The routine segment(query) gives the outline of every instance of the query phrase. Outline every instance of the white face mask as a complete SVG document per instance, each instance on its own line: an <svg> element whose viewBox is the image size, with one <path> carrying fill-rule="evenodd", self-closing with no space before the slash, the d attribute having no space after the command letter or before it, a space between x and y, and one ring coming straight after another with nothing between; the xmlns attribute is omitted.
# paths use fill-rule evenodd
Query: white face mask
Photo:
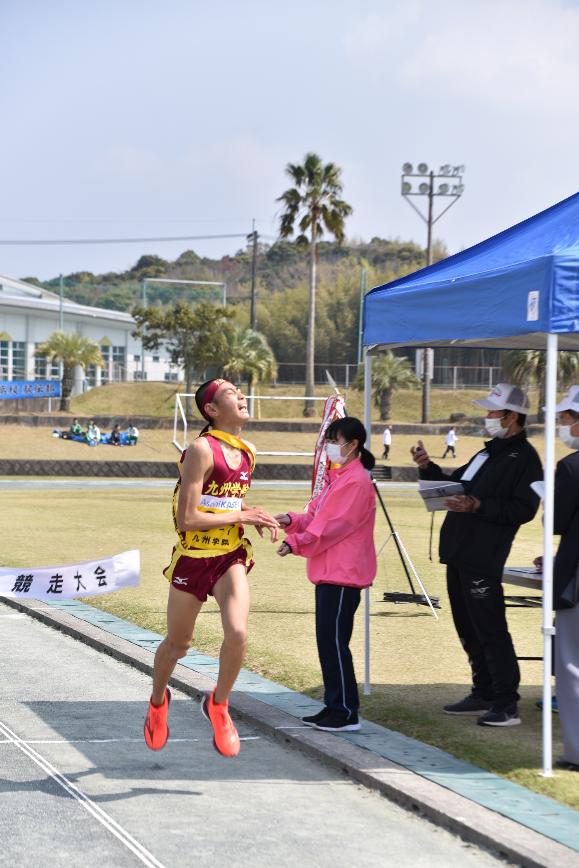
<svg viewBox="0 0 579 868"><path fill-rule="evenodd" d="M328 458L331 463L338 464L344 464L348 459L350 453L346 455L342 455L341 451L342 447L339 443L326 443L326 451Z"/></svg>
<svg viewBox="0 0 579 868"><path fill-rule="evenodd" d="M508 434L508 428L504 428L501 423L502 419L498 418L486 417L484 421L486 432L492 438L502 439Z"/></svg>
<svg viewBox="0 0 579 868"><path fill-rule="evenodd" d="M571 433L571 429L574 425L570 426L569 425L565 426L559 426L558 430L558 434L563 443L570 448L575 450L579 450L579 437L573 436Z"/></svg>

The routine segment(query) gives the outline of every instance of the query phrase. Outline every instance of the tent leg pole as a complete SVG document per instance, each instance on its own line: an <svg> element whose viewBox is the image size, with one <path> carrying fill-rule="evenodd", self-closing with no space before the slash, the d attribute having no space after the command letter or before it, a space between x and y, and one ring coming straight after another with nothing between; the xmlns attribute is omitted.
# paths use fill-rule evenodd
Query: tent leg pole
<svg viewBox="0 0 579 868"><path fill-rule="evenodd" d="M370 591L368 587L364 591L364 695L371 695L370 674ZM371 396L372 390L371 385L372 363L372 357L366 352L364 356L364 422L367 433L366 447L371 450Z"/></svg>
<svg viewBox="0 0 579 868"><path fill-rule="evenodd" d="M554 633L552 609L553 603L553 545L554 499L556 390L557 386L557 357L558 339L556 334L547 334L546 382L545 450L544 461L545 494L544 505L543 608L542 612L543 652L543 701L542 720L543 742L543 776L552 777L552 691L551 687L552 669L552 637Z"/></svg>

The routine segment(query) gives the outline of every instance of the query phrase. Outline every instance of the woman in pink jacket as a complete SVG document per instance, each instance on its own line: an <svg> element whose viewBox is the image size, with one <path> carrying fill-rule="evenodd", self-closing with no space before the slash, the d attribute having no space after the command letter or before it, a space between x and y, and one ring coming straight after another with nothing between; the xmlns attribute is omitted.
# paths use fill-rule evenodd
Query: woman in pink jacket
<svg viewBox="0 0 579 868"><path fill-rule="evenodd" d="M365 448L366 430L358 418L346 417L332 422L326 433L326 447L329 460L334 466L330 473L330 482L321 494L310 502L305 513L289 513L276 516L280 525L286 529L286 538L278 550L280 556L292 554L307 558L307 576L315 586L316 618L316 637L324 685L325 708L316 715L302 718L305 724L327 731L349 731L361 729L358 719L359 699L351 652L349 648L355 613L360 603L361 589L372 585L376 572L376 557L374 544L375 494L368 472L375 464L373 455Z"/></svg>

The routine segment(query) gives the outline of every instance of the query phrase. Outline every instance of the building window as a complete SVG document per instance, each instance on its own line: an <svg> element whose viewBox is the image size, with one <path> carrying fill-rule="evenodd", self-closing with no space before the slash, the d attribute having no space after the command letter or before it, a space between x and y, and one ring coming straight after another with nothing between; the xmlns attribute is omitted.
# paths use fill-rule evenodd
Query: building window
<svg viewBox="0 0 579 868"><path fill-rule="evenodd" d="M86 369L86 382L88 386L92 387L96 387L97 375L97 369L96 365L88 365Z"/></svg>
<svg viewBox="0 0 579 868"><path fill-rule="evenodd" d="M160 359L159 355L153 355L152 358L153 363L159 363Z"/></svg>
<svg viewBox="0 0 579 868"><path fill-rule="evenodd" d="M168 372L164 374L164 380L167 382L177 382L178 380L178 372Z"/></svg>
<svg viewBox="0 0 579 868"><path fill-rule="evenodd" d="M8 380L8 363L9 341L0 341L0 380Z"/></svg>
<svg viewBox="0 0 579 868"><path fill-rule="evenodd" d="M139 362L141 361L141 357L140 354L135 354L133 357L134 362Z"/></svg>
<svg viewBox="0 0 579 868"><path fill-rule="evenodd" d="M46 356L38 355L34 355L34 375L35 379L60 379L60 366L58 362L54 361L48 367ZM41 345L36 342L35 349L37 349Z"/></svg>
<svg viewBox="0 0 579 868"><path fill-rule="evenodd" d="M124 381L126 378L126 348L123 346L113 346L112 349L113 375L113 381Z"/></svg>
<svg viewBox="0 0 579 868"><path fill-rule="evenodd" d="M133 377L135 381L143 381L147 380L147 372L143 372L137 369L134 373L134 377Z"/></svg>
<svg viewBox="0 0 579 868"><path fill-rule="evenodd" d="M111 345L101 345L100 349L103 361L102 365L101 380L102 385L109 383L110 377L110 373Z"/></svg>
<svg viewBox="0 0 579 868"><path fill-rule="evenodd" d="M26 373L26 342L12 342L12 380L21 380L25 379Z"/></svg>

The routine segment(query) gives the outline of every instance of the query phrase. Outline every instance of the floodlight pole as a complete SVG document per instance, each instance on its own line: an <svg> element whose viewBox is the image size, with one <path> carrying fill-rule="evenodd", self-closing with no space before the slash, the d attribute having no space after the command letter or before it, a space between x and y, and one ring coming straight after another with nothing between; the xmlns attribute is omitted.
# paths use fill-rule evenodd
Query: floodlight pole
<svg viewBox="0 0 579 868"><path fill-rule="evenodd" d="M430 414L430 378L431 360L433 356L433 350L425 347L422 351L423 373L422 406L422 423L428 423ZM430 266L433 260L432 245L433 209L434 187L434 174L432 170L429 174L428 206L427 229L427 265Z"/></svg>
<svg viewBox="0 0 579 868"><path fill-rule="evenodd" d="M407 202L427 225L427 245L426 250L428 267L432 264L433 257L432 250L432 227L460 197L463 191L462 178L463 166L456 166L452 167L448 164L440 168L439 173L429 170L426 164L418 164L418 172L414 171L412 164L405 162L403 169L401 191ZM433 349L421 349L423 386L422 399L422 423L428 422L430 413L430 382L431 360L433 356ZM450 197L452 201L434 218L434 196ZM428 196L427 216L411 201L410 196ZM413 191L408 178L417 178L422 179L417 191ZM435 180L443 180L438 190L433 189ZM457 182L451 185L449 181Z"/></svg>

